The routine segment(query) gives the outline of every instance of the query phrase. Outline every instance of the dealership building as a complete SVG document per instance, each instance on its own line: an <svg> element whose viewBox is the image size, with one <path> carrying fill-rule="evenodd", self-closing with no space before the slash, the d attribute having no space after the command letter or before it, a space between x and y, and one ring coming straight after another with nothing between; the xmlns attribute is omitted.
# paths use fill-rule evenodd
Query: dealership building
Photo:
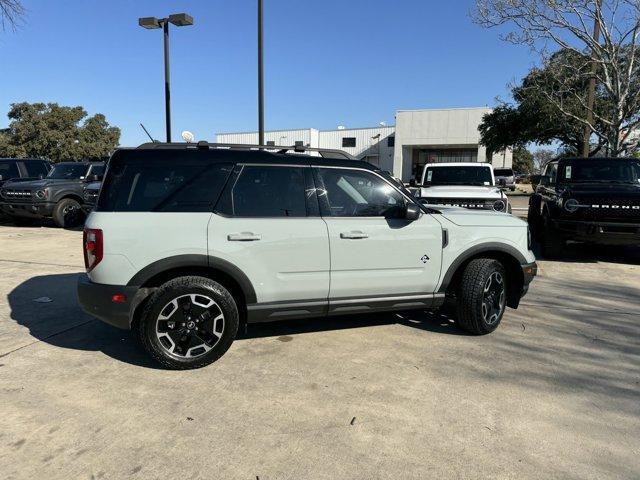
<svg viewBox="0 0 640 480"><path fill-rule="evenodd" d="M319 130L312 128L264 132L266 145L283 146L302 145L314 148L339 149L347 152L356 158L365 160L378 166L406 182L413 178L419 178L424 163L449 162L490 162L496 168L510 168L512 164L512 152L508 150L488 156L485 147L479 143L480 139L478 128L485 114L492 111L488 107L476 108L403 110L395 112L396 125L365 128L351 128L339 127L334 130ZM216 142L234 144L258 144L258 132L241 132L237 133L216 133Z"/></svg>

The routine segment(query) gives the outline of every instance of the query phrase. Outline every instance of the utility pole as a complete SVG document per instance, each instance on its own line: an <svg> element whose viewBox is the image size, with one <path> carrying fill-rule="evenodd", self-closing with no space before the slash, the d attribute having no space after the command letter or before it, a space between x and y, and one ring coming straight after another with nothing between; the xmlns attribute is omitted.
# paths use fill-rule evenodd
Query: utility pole
<svg viewBox="0 0 640 480"><path fill-rule="evenodd" d="M587 104L587 120L588 124L585 127L583 141L583 157L588 157L590 152L590 140L592 132L591 126L593 123L593 113L595 98L597 65L594 57L594 52L595 48L592 48L591 75L589 82ZM596 9L594 23L593 38L595 43L599 43L600 31L600 24L602 0L596 0Z"/></svg>
<svg viewBox="0 0 640 480"><path fill-rule="evenodd" d="M263 0L258 0L258 106L259 136L258 145L264 145L264 75L263 42Z"/></svg>
<svg viewBox="0 0 640 480"><path fill-rule="evenodd" d="M165 88L165 109L166 131L166 142L171 144L171 120L170 97L170 76L169 53L169 22L164 20L163 25L164 49L164 66Z"/></svg>

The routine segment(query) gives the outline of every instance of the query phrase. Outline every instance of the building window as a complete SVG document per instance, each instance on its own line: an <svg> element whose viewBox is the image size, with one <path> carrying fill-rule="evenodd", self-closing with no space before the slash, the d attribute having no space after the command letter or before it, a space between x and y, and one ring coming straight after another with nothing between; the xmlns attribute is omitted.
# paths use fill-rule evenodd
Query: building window
<svg viewBox="0 0 640 480"><path fill-rule="evenodd" d="M342 140L342 147L356 147L356 138L354 137L344 137Z"/></svg>
<svg viewBox="0 0 640 480"><path fill-rule="evenodd" d="M269 146L275 146L275 141L271 140L270 140L266 142L266 145Z"/></svg>
<svg viewBox="0 0 640 480"><path fill-rule="evenodd" d="M392 135L388 137L387 138L387 147L392 148L395 146L395 137L396 136Z"/></svg>

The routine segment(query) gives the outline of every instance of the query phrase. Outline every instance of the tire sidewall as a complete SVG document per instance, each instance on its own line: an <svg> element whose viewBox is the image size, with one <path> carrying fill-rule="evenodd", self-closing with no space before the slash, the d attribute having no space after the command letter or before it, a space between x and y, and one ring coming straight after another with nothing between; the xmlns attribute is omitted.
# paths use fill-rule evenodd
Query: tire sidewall
<svg viewBox="0 0 640 480"><path fill-rule="evenodd" d="M81 218L82 214L81 205L78 201L71 198L64 198L57 203L54 210L53 215L54 222L61 228L67 228L74 227L82 223ZM73 224L68 224L68 220L64 212L65 207L74 205L77 210L78 222Z"/></svg>
<svg viewBox="0 0 640 480"><path fill-rule="evenodd" d="M139 333L142 344L156 360L166 367L176 369L183 369L198 368L209 364L217 360L229 349L237 334L239 317L237 305L230 293L221 285L211 280L201 277L182 277L164 285L154 293L146 305L139 326ZM162 309L175 298L186 294L201 294L213 298L224 314L224 328L222 336L218 342L210 351L203 355L195 358L183 358L172 355L164 349L156 335L156 323Z"/></svg>
<svg viewBox="0 0 640 480"><path fill-rule="evenodd" d="M482 276L476 287L479 293L476 297L473 307L478 320L478 325L483 333L491 333L500 325L503 316L506 310L506 292L508 279L504 268L498 260L491 262L491 268L486 270ZM483 317L482 312L483 297L484 291L484 286L489 277L496 271L502 275L505 291L505 305L502 309L498 318L493 324L489 324Z"/></svg>

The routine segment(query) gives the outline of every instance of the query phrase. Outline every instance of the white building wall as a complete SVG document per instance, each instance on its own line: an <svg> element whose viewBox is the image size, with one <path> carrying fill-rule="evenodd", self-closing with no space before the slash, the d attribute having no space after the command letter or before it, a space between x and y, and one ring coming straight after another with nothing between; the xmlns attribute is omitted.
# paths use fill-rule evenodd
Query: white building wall
<svg viewBox="0 0 640 480"><path fill-rule="evenodd" d="M294 145L296 141L302 141L304 145L314 148L318 148L318 130L309 128L311 129L283 130L265 132L265 142L273 141L276 146L290 146ZM243 132L241 133L220 133L216 134L216 143L242 144L247 144L254 145L258 144L258 132Z"/></svg>
<svg viewBox="0 0 640 480"><path fill-rule="evenodd" d="M367 157L367 160L383 169L391 171L393 167L393 147L388 147L388 137L395 133L395 126L386 126L384 127L377 127L357 129L345 129L325 131L319 131L319 142L320 148L337 149L342 150L359 159ZM343 138L355 138L356 147L343 147Z"/></svg>

